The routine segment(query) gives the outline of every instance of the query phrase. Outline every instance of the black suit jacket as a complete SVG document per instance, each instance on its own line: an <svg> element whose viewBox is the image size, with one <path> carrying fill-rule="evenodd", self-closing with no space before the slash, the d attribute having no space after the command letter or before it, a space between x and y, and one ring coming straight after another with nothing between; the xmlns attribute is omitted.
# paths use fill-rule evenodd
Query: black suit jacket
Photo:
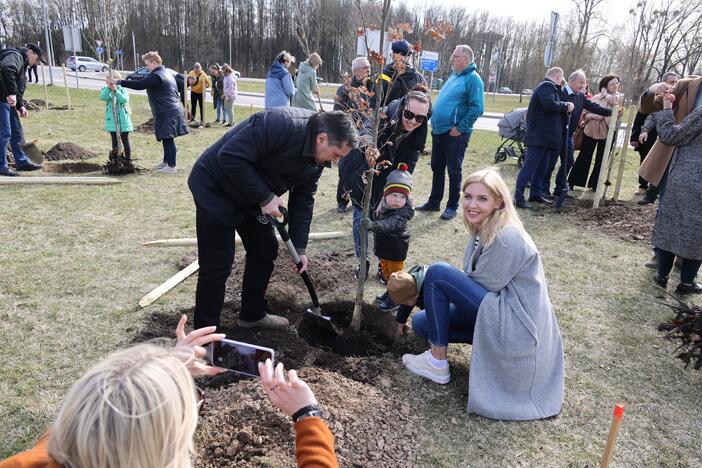
<svg viewBox="0 0 702 468"><path fill-rule="evenodd" d="M567 103L562 100L563 97L559 88L551 79L545 78L535 89L528 106L527 117L526 145L551 149L558 151L563 145L564 140L563 135L564 119L567 114Z"/></svg>

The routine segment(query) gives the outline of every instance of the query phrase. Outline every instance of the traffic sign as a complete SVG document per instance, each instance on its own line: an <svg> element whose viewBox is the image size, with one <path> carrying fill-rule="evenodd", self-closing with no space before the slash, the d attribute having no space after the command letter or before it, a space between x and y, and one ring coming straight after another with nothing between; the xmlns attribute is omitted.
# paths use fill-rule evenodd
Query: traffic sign
<svg viewBox="0 0 702 468"><path fill-rule="evenodd" d="M98 48L100 48L102 45L102 40L97 40L95 41Z"/></svg>
<svg viewBox="0 0 702 468"><path fill-rule="evenodd" d="M119 56L122 55L123 55L123 51L121 49L117 49L116 51L115 49L115 55Z"/></svg>
<svg viewBox="0 0 702 468"><path fill-rule="evenodd" d="M63 29L64 45L64 49L67 51L82 52L81 43L81 31L79 27L71 26L64 26Z"/></svg>
<svg viewBox="0 0 702 468"><path fill-rule="evenodd" d="M496 83L496 75L491 73L489 76L489 83L492 84Z"/></svg>
<svg viewBox="0 0 702 468"><path fill-rule="evenodd" d="M420 60L422 70L427 71L434 72L438 70L439 57L437 52L433 52L424 50L422 53Z"/></svg>
<svg viewBox="0 0 702 468"><path fill-rule="evenodd" d="M96 50L96 51L98 54L102 54L104 51L105 50L101 47L97 47Z"/></svg>

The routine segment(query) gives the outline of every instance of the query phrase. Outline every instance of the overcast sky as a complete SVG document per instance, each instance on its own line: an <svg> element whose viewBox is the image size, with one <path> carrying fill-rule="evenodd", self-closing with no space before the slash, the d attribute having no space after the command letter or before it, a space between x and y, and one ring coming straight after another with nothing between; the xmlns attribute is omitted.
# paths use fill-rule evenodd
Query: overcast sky
<svg viewBox="0 0 702 468"><path fill-rule="evenodd" d="M550 12L555 11L563 15L572 8L573 2L566 0L492 0L488 1L470 0L440 0L440 4L447 6L461 6L470 11L481 10L487 10L498 16L511 16L517 19L531 19L550 21ZM610 17L613 23L623 23L626 19L627 13L632 4L633 0L619 0L614 2L608 2L607 8L612 8ZM400 0L414 8L421 8L438 0Z"/></svg>

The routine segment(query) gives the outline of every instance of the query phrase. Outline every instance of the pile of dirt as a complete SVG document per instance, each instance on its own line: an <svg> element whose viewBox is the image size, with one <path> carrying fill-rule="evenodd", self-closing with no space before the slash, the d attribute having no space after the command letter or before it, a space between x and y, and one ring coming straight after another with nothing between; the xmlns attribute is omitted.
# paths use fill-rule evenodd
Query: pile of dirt
<svg viewBox="0 0 702 468"><path fill-rule="evenodd" d="M418 422L409 405L373 386L348 379L337 373L308 367L300 370L300 375L312 388L323 409L323 416L335 437L337 455L340 466L407 466L413 458L418 436L416 427ZM270 404L257 381L247 380L226 387L205 391L205 401L198 432L196 465L204 467L256 466L295 466L294 445L294 434L290 420Z"/></svg>
<svg viewBox="0 0 702 468"><path fill-rule="evenodd" d="M576 204L570 201L566 204L565 212L570 214L576 223L588 229L597 230L616 236L622 239L636 241L649 241L653 230L657 205L647 205L641 206L631 202L623 202L605 201L596 209L592 209L592 200L578 200Z"/></svg>
<svg viewBox="0 0 702 468"><path fill-rule="evenodd" d="M30 111L40 111L45 109L45 104L47 103L43 100L41 99L32 99L28 101L25 101L25 107ZM51 107L52 105L49 101L49 106Z"/></svg>
<svg viewBox="0 0 702 468"><path fill-rule="evenodd" d="M154 119L152 118L147 121L137 126L134 130L137 132L151 134L155 133L154 132Z"/></svg>
<svg viewBox="0 0 702 468"><path fill-rule="evenodd" d="M101 171L102 167L101 165L93 163L79 161L76 162L47 163L43 165L42 170L48 173L55 173L74 174Z"/></svg>
<svg viewBox="0 0 702 468"><path fill-rule="evenodd" d="M49 161L76 160L83 160L97 157L97 154L71 142L61 142L53 146L45 155L45 159Z"/></svg>

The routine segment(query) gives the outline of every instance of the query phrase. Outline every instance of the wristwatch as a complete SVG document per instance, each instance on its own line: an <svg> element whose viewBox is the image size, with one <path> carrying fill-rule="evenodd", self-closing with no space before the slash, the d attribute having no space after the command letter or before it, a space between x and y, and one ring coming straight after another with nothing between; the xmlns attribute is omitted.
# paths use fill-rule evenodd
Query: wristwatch
<svg viewBox="0 0 702 468"><path fill-rule="evenodd" d="M297 422L308 417L321 417L321 408L317 405L309 405L302 408L293 414L292 417L293 422Z"/></svg>

